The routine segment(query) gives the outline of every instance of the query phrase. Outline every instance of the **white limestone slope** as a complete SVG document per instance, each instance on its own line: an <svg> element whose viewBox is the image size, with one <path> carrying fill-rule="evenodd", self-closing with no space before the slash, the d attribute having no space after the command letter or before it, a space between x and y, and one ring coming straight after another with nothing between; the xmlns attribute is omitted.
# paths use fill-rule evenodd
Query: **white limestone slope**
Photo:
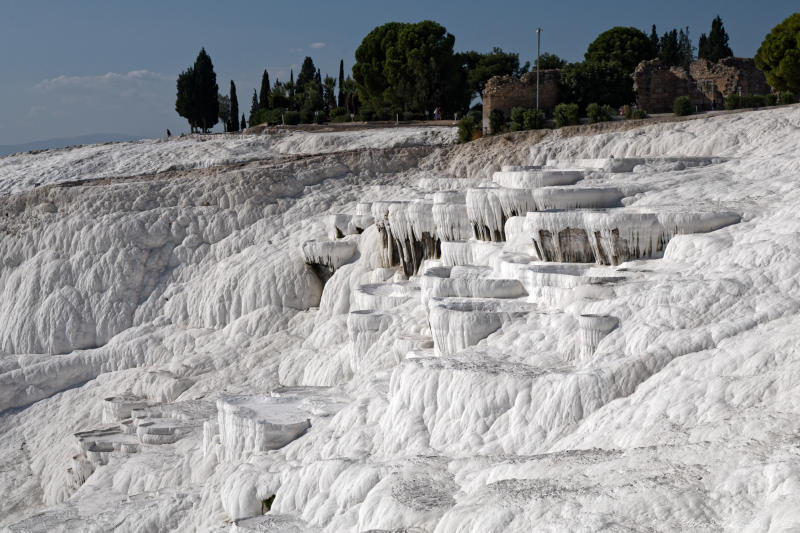
<svg viewBox="0 0 800 533"><path fill-rule="evenodd" d="M128 145L106 145L83 185L26 188L20 169L27 165L54 182L77 179L64 168L86 148L15 157L0 205L0 528L9 531L424 531L428 532L627 531L790 531L800 528L800 459L795 446L800 429L800 187L800 106L648 126L619 133L563 138L558 131L521 150L520 165L499 170L505 189L491 188L488 179L466 179L425 171L437 157L465 157L444 166L479 165L478 143L442 151L453 130L395 129L343 134L294 134L256 140L236 137L176 140L199 147L169 156L169 142L133 143L140 156L182 157L186 167L201 167L201 144L223 153L231 142L249 164L190 170L133 179L93 180L134 149ZM469 210L491 230L491 240L477 240ZM544 176L560 176L578 184L543 183ZM312 158L281 158L291 152L317 155Z"/></svg>

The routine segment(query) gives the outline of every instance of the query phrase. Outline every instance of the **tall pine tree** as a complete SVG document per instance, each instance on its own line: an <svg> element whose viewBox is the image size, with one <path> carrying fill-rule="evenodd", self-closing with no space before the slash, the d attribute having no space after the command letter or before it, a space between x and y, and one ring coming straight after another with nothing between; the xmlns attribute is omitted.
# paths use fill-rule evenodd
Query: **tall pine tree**
<svg viewBox="0 0 800 533"><path fill-rule="evenodd" d="M338 99L337 103L338 107L345 107L345 97L344 88L345 82L343 64L343 60L340 60L339 77L338 84L339 86Z"/></svg>
<svg viewBox="0 0 800 533"><path fill-rule="evenodd" d="M243 112L241 119L241 128L242 130L246 128L247 126L244 113Z"/></svg>
<svg viewBox="0 0 800 533"><path fill-rule="evenodd" d="M238 117L239 108L238 105L238 99L235 85L232 79L230 85L230 107L231 105L230 115L231 131L239 131L240 127Z"/></svg>
<svg viewBox="0 0 800 533"><path fill-rule="evenodd" d="M265 68L262 76L261 87L259 96L260 104L260 108L267 109L269 106L269 101L270 85L269 76Z"/></svg>
<svg viewBox="0 0 800 533"><path fill-rule="evenodd" d="M676 29L674 29L669 32L666 32L661 38L659 46L659 58L668 66L675 66L680 64L680 60L678 46L678 33Z"/></svg>

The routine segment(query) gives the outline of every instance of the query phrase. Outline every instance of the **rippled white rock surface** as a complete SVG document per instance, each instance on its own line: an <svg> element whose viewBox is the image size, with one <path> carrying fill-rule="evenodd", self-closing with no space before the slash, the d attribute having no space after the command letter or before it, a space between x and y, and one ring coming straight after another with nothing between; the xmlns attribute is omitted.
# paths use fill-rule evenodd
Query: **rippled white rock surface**
<svg viewBox="0 0 800 533"><path fill-rule="evenodd" d="M451 148L454 129L395 129L358 132L150 141L0 158L0 465L0 529L11 531L483 531L791 531L800 528L800 459L794 449L800 427L797 397L800 380L800 160L798 146L800 107L792 106L578 137L551 134L510 151L488 139ZM544 172L545 165L582 168L583 179L572 185L554 185L545 209L498 221L505 241L478 241L464 224L468 189L490 186L493 172ZM609 261L577 262L577 228L604 250L648 250ZM568 190L603 191L620 204L582 212ZM338 265L326 283L306 263L305 242L323 243L311 255ZM550 233L552 258L537 257L544 229ZM348 256L330 253L330 242L346 243ZM483 156L493 150L505 152L491 167ZM443 168L461 169L464 177L443 175Z"/></svg>

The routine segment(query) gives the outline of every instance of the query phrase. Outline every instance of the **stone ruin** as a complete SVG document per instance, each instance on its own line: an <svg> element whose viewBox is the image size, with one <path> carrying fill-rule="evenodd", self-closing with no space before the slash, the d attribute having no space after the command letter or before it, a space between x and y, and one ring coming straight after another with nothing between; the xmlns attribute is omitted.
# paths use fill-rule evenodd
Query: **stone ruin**
<svg viewBox="0 0 800 533"><path fill-rule="evenodd" d="M706 110L711 109L713 101L718 109L723 107L725 98L741 89L741 95L764 94L772 92L763 73L757 69L752 58L727 57L715 63L702 59L693 62L688 69L667 66L659 59L640 62L633 75L634 88L637 93L637 104L641 108L654 113L672 111L674 100L679 96L688 96L693 106ZM524 74L519 78L512 76L495 76L488 81L484 90L482 126L484 134L490 132L489 114L498 109L508 119L513 108L518 106L531 108L536 106L536 71ZM550 114L559 100L559 87L560 69L540 70L539 97L539 107Z"/></svg>
<svg viewBox="0 0 800 533"><path fill-rule="evenodd" d="M726 97L739 91L740 86L742 95L763 94L772 92L763 73L757 69L753 59L729 57L714 63L704 59L700 59L691 63L688 70L682 67L669 67L659 59L640 62L633 75L638 106L650 112L670 112L676 97L688 96L693 106L707 110L712 108L712 102L716 102L716 108L722 108Z"/></svg>
<svg viewBox="0 0 800 533"><path fill-rule="evenodd" d="M490 133L489 114L494 110L500 110L504 115L508 119L513 108L519 106L529 108L536 108L536 71L524 73L521 77L507 76L495 76L488 81L484 90L482 124L484 133ZM539 87L539 107L549 113L553 110L558 102L560 73L559 69L540 70Z"/></svg>

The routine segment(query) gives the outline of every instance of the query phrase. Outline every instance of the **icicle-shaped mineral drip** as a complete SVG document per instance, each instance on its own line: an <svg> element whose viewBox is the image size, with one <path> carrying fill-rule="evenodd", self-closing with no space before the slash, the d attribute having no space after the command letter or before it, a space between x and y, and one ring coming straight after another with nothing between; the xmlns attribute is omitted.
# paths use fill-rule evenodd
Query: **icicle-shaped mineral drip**
<svg viewBox="0 0 800 533"><path fill-rule="evenodd" d="M448 241L467 240L473 236L472 226L468 217L465 192L460 191L446 191L434 193L432 212L438 237L442 241Z"/></svg>
<svg viewBox="0 0 800 533"><path fill-rule="evenodd" d="M510 217L523 215L530 211L536 211L536 206L532 191L525 189L483 188L469 189L466 196L468 217L473 226L476 238L486 241L504 242L506 238L504 225Z"/></svg>

